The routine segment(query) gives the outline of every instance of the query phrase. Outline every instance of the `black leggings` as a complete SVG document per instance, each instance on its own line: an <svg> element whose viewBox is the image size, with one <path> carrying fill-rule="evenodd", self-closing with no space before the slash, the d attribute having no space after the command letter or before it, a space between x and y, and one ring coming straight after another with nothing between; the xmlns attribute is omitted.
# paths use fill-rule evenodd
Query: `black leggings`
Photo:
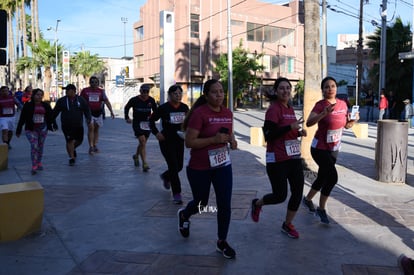
<svg viewBox="0 0 414 275"><path fill-rule="evenodd" d="M317 149L311 147L311 153L312 157L319 167L318 174L316 179L312 185L312 189L322 192L320 193L325 196L329 196L333 188L336 184L338 180L338 174L335 165L337 159L338 151L332 151Z"/></svg>
<svg viewBox="0 0 414 275"><path fill-rule="evenodd" d="M171 182L171 187L173 195L181 193L181 184L179 176L179 172L183 169L184 151L184 140L172 139L174 140L167 140L159 142L160 149L166 161L168 168L162 175L163 178Z"/></svg>
<svg viewBox="0 0 414 275"><path fill-rule="evenodd" d="M263 204L276 204L284 202L286 200L288 192L287 187L289 181L291 192L291 196L288 203L288 210L297 211L301 202L302 196L303 195L304 179L302 160L300 159L291 159L286 161L266 164L266 169L272 188L272 193L266 194L263 198Z"/></svg>

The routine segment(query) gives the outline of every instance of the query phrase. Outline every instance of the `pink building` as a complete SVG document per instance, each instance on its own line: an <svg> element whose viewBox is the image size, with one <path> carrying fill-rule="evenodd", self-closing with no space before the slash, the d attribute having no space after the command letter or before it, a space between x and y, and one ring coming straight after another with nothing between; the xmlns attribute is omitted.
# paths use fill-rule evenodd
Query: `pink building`
<svg viewBox="0 0 414 275"><path fill-rule="evenodd" d="M220 54L227 53L227 1L219 0L182 0L178 1L158 0L149 0L140 9L140 21L134 23L134 77L143 82L152 83L160 74L160 28L159 17L162 10L173 12L175 19L175 80L186 90L192 89L199 90L204 81L215 76L213 69L215 61ZM304 78L304 54L303 50L304 36L303 1L293 0L284 5L278 5L252 0L231 0L231 22L232 44L233 48L237 47L241 40L245 49L252 53L265 53L262 61L265 68L263 74L258 73L257 77L263 80L263 85L272 85L274 80L280 75L289 78L294 82Z"/></svg>

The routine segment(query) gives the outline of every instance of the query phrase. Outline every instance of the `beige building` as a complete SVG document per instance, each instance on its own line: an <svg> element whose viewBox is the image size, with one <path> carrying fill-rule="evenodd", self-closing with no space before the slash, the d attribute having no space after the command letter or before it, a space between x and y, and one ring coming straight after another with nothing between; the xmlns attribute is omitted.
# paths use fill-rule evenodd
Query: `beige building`
<svg viewBox="0 0 414 275"><path fill-rule="evenodd" d="M160 10L174 12L175 24L175 81L183 86L184 90L191 91L191 98L193 92L198 93L203 82L208 79L216 76L214 72L214 62L220 54L227 53L227 39L228 33L227 20L227 1L219 0L182 0L178 1L164 0L148 0L140 9L140 21L134 23L134 77L142 82L151 83L157 82L160 72ZM304 39L303 1L293 0L284 5L278 5L252 0L241 1L232 0L231 5L231 24L232 44L233 48L237 47L241 40L246 50L253 54L265 53L262 61L265 68L263 73L256 76L263 80L263 85L272 85L274 80L280 75L289 78L294 82L304 78L304 54L303 49Z"/></svg>

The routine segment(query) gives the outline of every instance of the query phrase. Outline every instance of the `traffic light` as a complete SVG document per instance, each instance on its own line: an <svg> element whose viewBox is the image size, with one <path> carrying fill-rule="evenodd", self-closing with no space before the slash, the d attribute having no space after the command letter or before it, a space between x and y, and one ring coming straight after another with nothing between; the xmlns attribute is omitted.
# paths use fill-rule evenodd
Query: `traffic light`
<svg viewBox="0 0 414 275"><path fill-rule="evenodd" d="M125 69L125 77L128 78L129 78L129 66L126 66Z"/></svg>
<svg viewBox="0 0 414 275"><path fill-rule="evenodd" d="M6 48L7 46L7 14L5 10L0 10L0 48Z"/></svg>

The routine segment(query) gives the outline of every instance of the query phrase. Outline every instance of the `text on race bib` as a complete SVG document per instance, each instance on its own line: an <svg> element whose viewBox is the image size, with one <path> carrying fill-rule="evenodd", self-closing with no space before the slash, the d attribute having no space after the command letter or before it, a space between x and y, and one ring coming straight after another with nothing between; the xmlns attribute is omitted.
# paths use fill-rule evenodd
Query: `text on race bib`
<svg viewBox="0 0 414 275"><path fill-rule="evenodd" d="M217 167L225 164L230 162L230 155L227 146L225 146L217 149L209 150L208 152L210 164L211 167Z"/></svg>
<svg viewBox="0 0 414 275"><path fill-rule="evenodd" d="M300 141L298 140L286 140L285 143L285 147L287 155L290 156L300 155Z"/></svg>

